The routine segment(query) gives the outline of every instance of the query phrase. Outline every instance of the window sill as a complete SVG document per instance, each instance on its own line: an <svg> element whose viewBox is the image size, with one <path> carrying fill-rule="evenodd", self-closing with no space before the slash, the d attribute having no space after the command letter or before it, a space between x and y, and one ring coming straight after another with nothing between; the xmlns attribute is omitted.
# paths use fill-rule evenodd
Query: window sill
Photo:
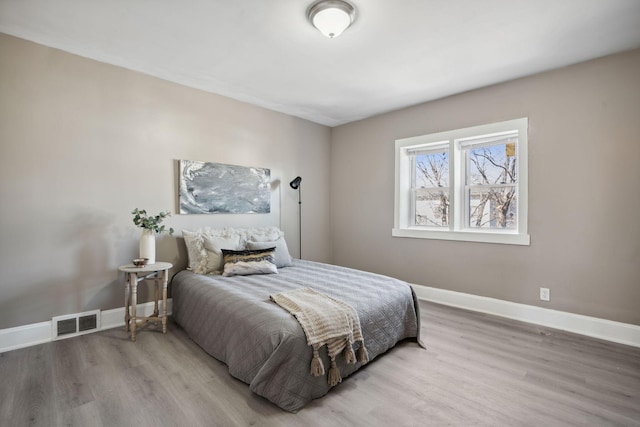
<svg viewBox="0 0 640 427"><path fill-rule="evenodd" d="M444 240L474 242L500 244L519 245L530 246L530 234L480 232L472 231L451 231L429 230L414 228L392 228L392 237L414 238Z"/></svg>

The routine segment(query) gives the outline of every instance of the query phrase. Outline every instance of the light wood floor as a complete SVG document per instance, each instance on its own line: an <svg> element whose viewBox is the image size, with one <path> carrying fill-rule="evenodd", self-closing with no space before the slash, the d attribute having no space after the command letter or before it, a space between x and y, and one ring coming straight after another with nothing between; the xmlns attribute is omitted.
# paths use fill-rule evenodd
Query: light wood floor
<svg viewBox="0 0 640 427"><path fill-rule="evenodd" d="M130 342L124 330L114 329L0 354L0 426L15 426L298 426L640 426L640 349L546 329L518 322L422 302L423 339L428 349L420 349L414 342L404 342L344 381L326 396L313 402L296 414L287 413L249 391L248 386L232 378L225 366L207 355L172 322L165 336L151 328L141 331L135 344Z"/></svg>

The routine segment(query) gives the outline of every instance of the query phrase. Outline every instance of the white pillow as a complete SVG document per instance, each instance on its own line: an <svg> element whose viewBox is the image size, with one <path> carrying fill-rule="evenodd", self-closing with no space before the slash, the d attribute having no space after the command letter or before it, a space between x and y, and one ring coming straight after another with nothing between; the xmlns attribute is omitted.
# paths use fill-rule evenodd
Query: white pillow
<svg viewBox="0 0 640 427"><path fill-rule="evenodd" d="M222 271L222 256L221 249L237 250L242 249L241 241L239 234L232 234L225 236L216 236L212 235L206 230L204 231L200 230L193 232L186 230L182 230L183 235L187 249L188 259L188 268L198 274L208 274Z"/></svg>
<svg viewBox="0 0 640 427"><path fill-rule="evenodd" d="M278 239L283 236L283 232L275 227L269 227L267 228L262 228L250 229L246 230L246 239L248 243L250 241L255 242L272 242Z"/></svg>
<svg viewBox="0 0 640 427"><path fill-rule="evenodd" d="M292 259L287 246L284 236L283 236L274 241L251 241L247 242L247 249L252 250L269 249L267 248L275 247L274 262L278 268L288 267L293 266Z"/></svg>
<svg viewBox="0 0 640 427"><path fill-rule="evenodd" d="M204 248L204 240L201 232L193 232L186 230L182 230L182 234L186 245L188 258L188 269L192 270L196 273L203 274L206 269L207 254Z"/></svg>
<svg viewBox="0 0 640 427"><path fill-rule="evenodd" d="M223 258L222 249L233 250L238 250L243 249L241 244L239 235L233 235L224 237L222 236L212 236L204 233L203 240L204 248L206 252L206 259L205 274L221 272L223 268Z"/></svg>

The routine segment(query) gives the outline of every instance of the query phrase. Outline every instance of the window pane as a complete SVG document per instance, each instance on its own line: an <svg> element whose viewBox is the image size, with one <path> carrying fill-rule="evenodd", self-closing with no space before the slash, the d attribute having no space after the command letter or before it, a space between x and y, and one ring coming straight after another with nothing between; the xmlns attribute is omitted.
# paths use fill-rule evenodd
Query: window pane
<svg viewBox="0 0 640 427"><path fill-rule="evenodd" d="M472 147L468 149L468 170L466 182L467 185L513 184L517 182L517 170L516 143L517 139L512 138L500 144L475 148Z"/></svg>
<svg viewBox="0 0 640 427"><path fill-rule="evenodd" d="M468 191L469 197L468 203L469 209L469 227L474 228L497 229L517 229L517 198L515 186L500 186L502 187L473 188Z"/></svg>
<svg viewBox="0 0 640 427"><path fill-rule="evenodd" d="M431 191L417 195L415 203L415 225L442 227L447 227L449 222L448 220L449 214L449 201L448 188L447 191Z"/></svg>
<svg viewBox="0 0 640 427"><path fill-rule="evenodd" d="M415 188L436 188L449 186L449 165L448 150L443 149L416 155Z"/></svg>

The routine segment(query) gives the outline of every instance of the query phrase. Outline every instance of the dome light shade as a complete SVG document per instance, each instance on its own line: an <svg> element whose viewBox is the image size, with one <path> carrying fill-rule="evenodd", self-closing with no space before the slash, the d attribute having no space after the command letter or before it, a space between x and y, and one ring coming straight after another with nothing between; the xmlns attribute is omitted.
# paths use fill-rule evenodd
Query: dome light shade
<svg viewBox="0 0 640 427"><path fill-rule="evenodd" d="M353 23L355 16L355 8L350 4L341 0L322 0L315 3L309 8L308 15L309 20L321 33L330 38L334 38L338 36Z"/></svg>

